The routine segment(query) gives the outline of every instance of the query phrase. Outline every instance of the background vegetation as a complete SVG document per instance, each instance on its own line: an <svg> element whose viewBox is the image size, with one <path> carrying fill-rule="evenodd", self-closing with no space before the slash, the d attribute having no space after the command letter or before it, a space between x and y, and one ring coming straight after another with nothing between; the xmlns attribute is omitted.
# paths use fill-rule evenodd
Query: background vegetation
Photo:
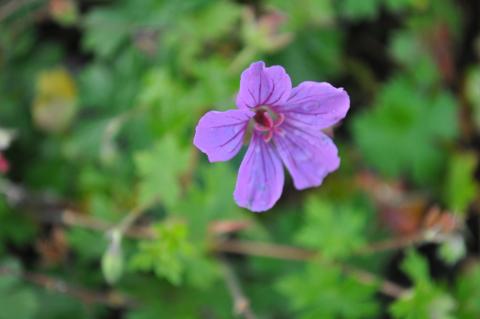
<svg viewBox="0 0 480 319"><path fill-rule="evenodd" d="M157 0L5 0L0 2L0 269L0 319L105 318L147 319L170 318L374 318L421 319L480 318L480 204L478 195L480 128L480 3L474 0L295 0L230 1L200 0L178 1ZM229 163L210 164L192 145L194 126L206 110L233 108L240 72L254 60L285 66L295 85L305 80L326 81L345 88L351 97L351 111L341 125L333 129L343 165L319 188L298 192L288 180L281 200L271 211L257 215L237 207L231 196L241 156Z"/></svg>

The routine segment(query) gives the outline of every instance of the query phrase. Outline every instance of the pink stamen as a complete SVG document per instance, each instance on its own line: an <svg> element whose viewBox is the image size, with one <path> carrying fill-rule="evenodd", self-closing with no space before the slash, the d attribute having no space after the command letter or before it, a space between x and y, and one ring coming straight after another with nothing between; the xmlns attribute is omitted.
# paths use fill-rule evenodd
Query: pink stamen
<svg viewBox="0 0 480 319"><path fill-rule="evenodd" d="M278 117L275 122L274 125L275 128L279 127L285 120L285 118L284 114L280 114L282 113L278 114Z"/></svg>
<svg viewBox="0 0 480 319"><path fill-rule="evenodd" d="M281 133L279 128L284 121L286 117L282 114L277 114L272 112L273 111L262 109L258 109L254 118L255 123L254 128L258 131L264 133L263 136L264 141L268 143L273 137L274 133ZM271 118L273 114L274 119Z"/></svg>
<svg viewBox="0 0 480 319"><path fill-rule="evenodd" d="M254 117L255 122L260 126L262 126L265 128L269 129L273 127L274 123L270 115L267 111L263 110L258 110L260 111L257 111L255 116Z"/></svg>

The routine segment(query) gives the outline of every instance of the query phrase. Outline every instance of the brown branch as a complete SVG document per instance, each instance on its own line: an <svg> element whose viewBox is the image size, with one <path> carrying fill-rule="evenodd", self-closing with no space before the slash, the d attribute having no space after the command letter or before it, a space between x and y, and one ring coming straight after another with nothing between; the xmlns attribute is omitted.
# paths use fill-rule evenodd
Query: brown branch
<svg viewBox="0 0 480 319"><path fill-rule="evenodd" d="M371 243L359 249L354 252L355 255L369 255L382 252L403 249L415 245L427 242L428 241L425 235L425 229L421 229L416 233L399 237L395 237L390 239L385 240Z"/></svg>
<svg viewBox="0 0 480 319"><path fill-rule="evenodd" d="M254 242L229 240L230 241L219 241L214 244L213 250L217 252L225 252L271 258L286 260L305 261L311 260L315 258L320 261L340 267L346 273L354 277L360 282L366 284L379 284L380 291L386 295L394 298L398 298L407 291L406 288L400 286L395 283L377 276L367 271L343 264L323 259L320 254L312 250L309 250L287 246Z"/></svg>
<svg viewBox="0 0 480 319"><path fill-rule="evenodd" d="M249 255L272 258L287 260L292 260L303 261L311 259L316 255L316 251L283 245L272 244L259 242L239 240L230 240L224 241L216 240L211 249L217 252L237 253L238 254Z"/></svg>
<svg viewBox="0 0 480 319"><path fill-rule="evenodd" d="M0 267L0 276L16 276L26 281L41 287L46 290L68 295L80 301L85 304L100 304L114 308L125 307L131 307L136 304L134 301L119 292L111 291L105 293L90 290L69 284L57 278L55 278L42 274L15 270L7 267Z"/></svg>
<svg viewBox="0 0 480 319"><path fill-rule="evenodd" d="M346 273L354 277L360 282L367 285L379 283L379 290L384 294L393 298L399 298L407 292L407 288L400 286L393 282L379 277L367 271L343 264L340 264L339 267Z"/></svg>
<svg viewBox="0 0 480 319"><path fill-rule="evenodd" d="M319 256L315 251L289 246L249 241L244 241L230 240L226 241L214 240L211 250L215 252L226 252L288 260L306 261ZM59 204L52 205L50 198L47 198L48 207L56 209L61 218L56 221L69 226L82 227L97 231L110 231L115 225L96 219L69 209L58 209ZM405 289L392 282L378 278L375 275L362 270L343 265L338 265L346 272L351 274L356 277L359 281L372 284L379 282L381 291L385 294L396 298L400 296ZM425 240L423 231L417 235L398 238L369 245L353 253L359 255L369 254L394 249L399 249ZM154 236L150 227L133 227L129 221L125 230L125 235L135 238L144 239L150 239ZM11 202L18 205L23 203L21 199L29 199L25 190L15 186L14 188L3 187L3 192ZM0 192L2 192L2 186L0 183ZM136 216L136 212L131 216Z"/></svg>
<svg viewBox="0 0 480 319"><path fill-rule="evenodd" d="M255 319L257 315L255 315L250 307L250 303L248 299L243 292L238 279L233 269L229 262L225 259L220 257L218 259L220 263L225 282L228 289L233 300L234 306L234 315L241 316L246 319Z"/></svg>

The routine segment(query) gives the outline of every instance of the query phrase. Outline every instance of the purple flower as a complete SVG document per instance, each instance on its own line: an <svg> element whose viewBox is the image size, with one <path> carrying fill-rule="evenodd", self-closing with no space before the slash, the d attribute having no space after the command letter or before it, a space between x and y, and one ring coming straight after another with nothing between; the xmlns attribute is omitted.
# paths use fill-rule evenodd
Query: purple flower
<svg viewBox="0 0 480 319"><path fill-rule="evenodd" d="M284 173L282 161L292 176L295 188L299 190L320 185L325 177L339 167L340 161L336 147L330 138L320 130L330 127L345 117L350 105L348 94L341 88L336 88L325 82L317 82L305 81L293 89L289 76L282 66L266 67L264 62L255 62L241 74L240 88L236 101L238 109L230 110L224 112L210 111L201 118L197 126L194 141L195 146L208 155L209 162L226 161L234 157L241 149L246 133L251 131L250 144L240 167L234 194L235 200L239 206L258 212L270 209L281 196L284 182Z"/></svg>

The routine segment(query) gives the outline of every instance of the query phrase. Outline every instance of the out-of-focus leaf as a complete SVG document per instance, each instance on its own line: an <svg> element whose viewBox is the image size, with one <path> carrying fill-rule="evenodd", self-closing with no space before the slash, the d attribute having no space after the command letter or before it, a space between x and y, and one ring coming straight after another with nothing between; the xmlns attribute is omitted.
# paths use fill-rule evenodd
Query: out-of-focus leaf
<svg viewBox="0 0 480 319"><path fill-rule="evenodd" d="M414 32L404 30L395 34L394 34L392 42L390 46L390 52L394 59L404 66L409 75L415 82L424 87L429 87L438 82L440 78L440 72L437 65L435 63L427 45L420 35Z"/></svg>
<svg viewBox="0 0 480 319"><path fill-rule="evenodd" d="M111 94L114 93L114 82L112 78L112 72L104 64L92 64L83 69L79 78L79 85L81 105L83 107L106 108L111 107L110 103Z"/></svg>
<svg viewBox="0 0 480 319"><path fill-rule="evenodd" d="M21 272L20 266L14 261L8 261L2 263L1 267L6 267L11 274L3 274L0 277L0 319L10 319L14 318L23 319L32 319L36 318L36 314L39 307L36 295L33 290L25 286L19 278L14 274L20 272Z"/></svg>
<svg viewBox="0 0 480 319"><path fill-rule="evenodd" d="M24 216L20 215L12 210L7 203L4 196L0 194L0 252L3 248L3 244L6 242L13 242L14 244L22 246L30 242L36 234L37 227L32 221ZM2 183L1 178L0 183Z"/></svg>
<svg viewBox="0 0 480 319"><path fill-rule="evenodd" d="M440 257L447 263L453 265L465 256L467 252L465 241L462 235L458 234L453 234L447 238L443 242L439 248L438 252Z"/></svg>
<svg viewBox="0 0 480 319"><path fill-rule="evenodd" d="M339 4L339 13L343 16L347 17L353 20L358 19L372 19L376 17L378 11L381 4L381 0L364 0L360 1L356 0L342 0Z"/></svg>
<svg viewBox="0 0 480 319"><path fill-rule="evenodd" d="M243 65L255 52L274 52L286 46L292 40L292 35L293 34L281 31L281 26L285 23L286 17L281 12L273 10L267 12L257 18L252 10L248 9L244 11L243 31L242 33L246 47L243 52L239 52L239 57L241 57L246 61L241 61ZM241 55L247 54L245 57Z"/></svg>
<svg viewBox="0 0 480 319"><path fill-rule="evenodd" d="M282 278L277 285L278 289L286 296L293 308L298 314L293 317L304 319L324 318L324 319L347 318L374 318L378 310L378 305L374 298L376 287L373 285L365 285L342 273L338 267L328 266L312 262L308 264L305 271Z"/></svg>
<svg viewBox="0 0 480 319"><path fill-rule="evenodd" d="M219 163L216 165L200 170L202 181L192 187L184 200L180 201L175 210L183 216L187 216L191 224L195 226L191 230L191 235L198 240L204 239L208 230L208 223L215 220L222 219L227 220L242 217L240 208L235 204L233 197L233 191L235 184L235 175L232 169L226 164Z"/></svg>
<svg viewBox="0 0 480 319"><path fill-rule="evenodd" d="M466 79L464 86L464 93L472 109L473 117L474 122L478 131L480 131L480 71L480 65L471 68L468 73Z"/></svg>
<svg viewBox="0 0 480 319"><path fill-rule="evenodd" d="M111 57L123 42L128 39L130 28L127 17L118 11L103 9L105 10L97 9L88 14L84 19L85 20L86 32L83 44L86 49L96 53L99 57L106 58Z"/></svg>
<svg viewBox="0 0 480 319"><path fill-rule="evenodd" d="M446 319L455 319L453 312L456 306L455 300L445 291L436 285L431 279L429 273L428 265L424 258L413 250L409 250L407 256L402 265L402 269L407 273L413 282L414 286L411 291L405 294L394 302L390 307L390 311L395 319L431 318Z"/></svg>
<svg viewBox="0 0 480 319"><path fill-rule="evenodd" d="M457 126L455 108L455 102L451 96L445 92L430 97L412 85L405 79L398 78L388 82L377 98L372 110L367 111L355 118L353 124L353 135L366 161L387 176L400 177L407 174L416 182L423 185L430 183L438 182L445 167L445 153L442 145L451 141L457 135Z"/></svg>
<svg viewBox="0 0 480 319"><path fill-rule="evenodd" d="M476 319L480 317L480 303L477 301L480 300L480 267L477 263L463 272L457 280L455 287L455 295L458 301L458 307L457 318L466 319Z"/></svg>
<svg viewBox="0 0 480 319"><path fill-rule="evenodd" d="M189 151L181 148L173 136L166 136L153 147L152 149L140 152L135 157L136 166L140 179L140 201L143 203L148 203L158 199L167 206L172 206L176 204L180 196L180 176L187 168L190 154Z"/></svg>
<svg viewBox="0 0 480 319"><path fill-rule="evenodd" d="M299 83L306 79L321 79L341 73L345 66L342 52L343 36L335 27L331 27L311 32L306 32L298 34L290 45L276 55L273 61L284 66L286 68L294 83ZM302 64L297 62L302 60Z"/></svg>
<svg viewBox="0 0 480 319"><path fill-rule="evenodd" d="M68 27L69 26L73 25L77 22L78 18L78 10L77 3L73 0L49 0L49 12L53 19L60 24Z"/></svg>
<svg viewBox="0 0 480 319"><path fill-rule="evenodd" d="M475 198L478 192L478 185L474 176L478 161L478 159L474 153L464 153L455 155L454 155L449 164L448 173L445 188L445 196L448 206L454 213L461 214L465 214L469 205Z"/></svg>
<svg viewBox="0 0 480 319"><path fill-rule="evenodd" d="M294 31L300 30L306 26L315 25L321 26L330 25L334 22L336 18L332 0L305 0L293 1L269 0L268 2L274 7L282 10L284 14L289 15L286 24L287 29Z"/></svg>
<svg viewBox="0 0 480 319"><path fill-rule="evenodd" d="M362 211L351 205L317 200L312 198L307 202L306 211L306 219L303 228L300 229L297 237L297 241L306 246L317 249L322 256L326 258L338 258L345 257L354 250L363 245L365 240L364 233L366 221Z"/></svg>
<svg viewBox="0 0 480 319"><path fill-rule="evenodd" d="M101 259L101 257L107 246L107 242L104 235L100 233L97 233L82 229L78 228L73 228L68 231L67 235L67 239L69 244L71 248L75 250L82 261L87 262L97 261Z"/></svg>
<svg viewBox="0 0 480 319"><path fill-rule="evenodd" d="M68 72L62 68L58 68L44 71L37 75L36 84L36 89L35 98L32 107L32 111L34 123L41 129L47 132L59 132L63 131L69 127L73 120L76 112L77 94L76 84Z"/></svg>

